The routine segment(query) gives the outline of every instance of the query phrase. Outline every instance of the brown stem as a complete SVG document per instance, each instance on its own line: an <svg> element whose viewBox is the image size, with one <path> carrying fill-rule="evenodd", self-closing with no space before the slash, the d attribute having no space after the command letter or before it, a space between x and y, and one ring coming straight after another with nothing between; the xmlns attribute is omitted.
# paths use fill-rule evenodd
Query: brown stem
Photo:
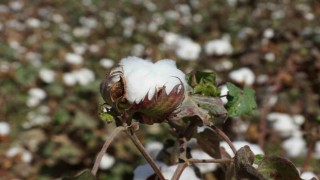
<svg viewBox="0 0 320 180"><path fill-rule="evenodd" d="M223 159L189 159L189 162L194 164L199 163L230 163L231 161L232 160L225 158L221 158Z"/></svg>
<svg viewBox="0 0 320 180"><path fill-rule="evenodd" d="M161 180L165 180L165 179L159 168L158 168L156 164L151 157L147 152L142 144L138 138L135 134L134 131L130 130L132 131L126 131L127 134L135 145L140 152L153 169L154 171L160 179Z"/></svg>
<svg viewBox="0 0 320 180"><path fill-rule="evenodd" d="M314 147L316 142L313 137L312 140L308 149L306 157L303 164L302 171L303 172L307 171L309 164L310 161L312 157L314 151Z"/></svg>
<svg viewBox="0 0 320 180"><path fill-rule="evenodd" d="M179 164L175 172L174 173L173 178L172 176L172 180L178 180L180 177L185 168L188 166L188 162L187 161L183 163L181 163Z"/></svg>
<svg viewBox="0 0 320 180"><path fill-rule="evenodd" d="M236 150L237 151L233 144L226 134L221 130L215 126L212 126L213 129L225 140L232 150L234 154L236 154Z"/></svg>
<svg viewBox="0 0 320 180"><path fill-rule="evenodd" d="M115 137L116 135L125 130L126 130L126 127L122 126L118 126L120 127L116 127L109 137L108 137L99 153L98 154L93 167L91 172L92 172L93 175L96 176L97 171L103 156L106 152L109 146Z"/></svg>

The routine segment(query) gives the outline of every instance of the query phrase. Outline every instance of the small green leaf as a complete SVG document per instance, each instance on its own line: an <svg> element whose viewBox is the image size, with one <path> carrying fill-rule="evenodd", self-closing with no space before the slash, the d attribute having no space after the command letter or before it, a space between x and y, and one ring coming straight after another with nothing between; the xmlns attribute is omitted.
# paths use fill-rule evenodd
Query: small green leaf
<svg viewBox="0 0 320 180"><path fill-rule="evenodd" d="M110 122L114 121L114 117L110 114L107 112L100 112L99 115L101 119L108 122L108 123L112 123Z"/></svg>
<svg viewBox="0 0 320 180"><path fill-rule="evenodd" d="M259 164L264 157L265 156L261 154L257 154L256 156L255 154L254 164Z"/></svg>
<svg viewBox="0 0 320 180"><path fill-rule="evenodd" d="M230 117L234 117L244 115L251 115L253 110L258 107L255 101L255 91L251 89L246 87L242 90L233 84L231 83L227 83L227 87L229 91L229 93L227 97L228 101L226 105L227 111L228 109L228 114Z"/></svg>
<svg viewBox="0 0 320 180"><path fill-rule="evenodd" d="M276 156L271 156L269 157L264 157L261 161L258 166L258 170L263 176L265 178L269 180L300 180L299 172L298 172L296 167L288 160L284 158Z"/></svg>
<svg viewBox="0 0 320 180"><path fill-rule="evenodd" d="M205 72L197 71L188 76L188 81L191 86L192 88L193 86L193 93L195 94L199 94L205 96L212 96L214 97L219 96L220 92L220 90L215 86L216 80L216 76L214 72Z"/></svg>

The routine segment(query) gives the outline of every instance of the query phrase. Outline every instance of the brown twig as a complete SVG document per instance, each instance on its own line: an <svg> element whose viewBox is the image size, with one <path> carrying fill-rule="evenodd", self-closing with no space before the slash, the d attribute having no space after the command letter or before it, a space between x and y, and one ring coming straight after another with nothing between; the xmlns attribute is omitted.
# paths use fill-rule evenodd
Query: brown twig
<svg viewBox="0 0 320 180"><path fill-rule="evenodd" d="M121 126L117 127L116 127L109 137L108 137L99 153L98 154L95 162L91 172L92 172L93 175L96 176L97 171L103 156L106 152L109 146L115 137L117 135L121 132L127 129L127 127Z"/></svg>
<svg viewBox="0 0 320 180"><path fill-rule="evenodd" d="M199 163L230 163L231 161L231 159L223 158L221 159L190 159L188 160L189 162L194 164Z"/></svg>
<svg viewBox="0 0 320 180"><path fill-rule="evenodd" d="M172 180L178 180L185 168L189 165L188 161L183 162L185 163L180 163L177 168L175 172L174 173L173 178L172 176Z"/></svg>
<svg viewBox="0 0 320 180"><path fill-rule="evenodd" d="M154 171L157 175L160 180L165 180L165 179L159 168L158 168L156 164L151 157L147 152L142 144L138 138L135 134L134 131L130 130L132 131L126 131L127 134L132 141L143 156L153 169Z"/></svg>
<svg viewBox="0 0 320 180"><path fill-rule="evenodd" d="M215 126L210 126L225 140L232 150L234 154L236 154L236 150L237 151L233 144L227 135L221 130L217 127Z"/></svg>

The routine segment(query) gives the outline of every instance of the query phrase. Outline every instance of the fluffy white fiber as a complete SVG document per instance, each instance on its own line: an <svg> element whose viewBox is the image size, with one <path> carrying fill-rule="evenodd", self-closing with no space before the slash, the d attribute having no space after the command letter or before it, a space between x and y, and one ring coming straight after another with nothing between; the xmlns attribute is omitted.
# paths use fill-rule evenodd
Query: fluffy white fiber
<svg viewBox="0 0 320 180"><path fill-rule="evenodd" d="M129 58L122 59L119 65L122 66L124 77L126 81L126 97L129 102L140 102L148 93L148 98L151 99L156 91L165 86L166 93L169 94L174 87L182 82L184 87L187 88L187 83L185 78L185 74L177 68L175 62L171 60L167 59L159 61L155 63L136 57L127 57Z"/></svg>

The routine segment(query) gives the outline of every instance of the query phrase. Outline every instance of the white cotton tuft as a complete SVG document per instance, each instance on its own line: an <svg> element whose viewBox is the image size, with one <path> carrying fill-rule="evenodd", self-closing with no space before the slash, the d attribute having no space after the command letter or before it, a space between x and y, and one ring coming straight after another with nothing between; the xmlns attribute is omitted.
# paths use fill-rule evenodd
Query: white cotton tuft
<svg viewBox="0 0 320 180"><path fill-rule="evenodd" d="M293 118L290 115L282 113L273 112L268 114L267 119L272 122L272 129L279 133L280 136L284 137L288 137L300 129L299 124L295 122Z"/></svg>
<svg viewBox="0 0 320 180"><path fill-rule="evenodd" d="M33 158L31 153L25 149L18 147L13 147L8 150L7 149L6 156L12 158L18 155L21 155L21 160L25 163L29 163L31 162Z"/></svg>
<svg viewBox="0 0 320 180"><path fill-rule="evenodd" d="M155 92L164 86L167 94L177 85L178 85L181 81L185 89L187 87L187 83L185 78L185 74L177 68L175 62L171 60L162 60L157 62L153 64L152 62L144 60L140 58L134 57L129 57L122 60L119 64L122 67L124 76L126 81L126 97L130 103L136 102L140 102L148 93L148 98L151 99L155 94Z"/></svg>
<svg viewBox="0 0 320 180"><path fill-rule="evenodd" d="M34 107L40 104L41 101L46 98L47 95L45 91L39 88L31 88L28 92L29 96L26 103L28 107Z"/></svg>
<svg viewBox="0 0 320 180"><path fill-rule="evenodd" d="M197 163L196 166L200 169L201 173L206 173L211 172L217 169L218 167L218 163ZM210 156L210 155L205 152L201 150L192 150L191 152L192 158L197 159L205 159L207 160L212 159L214 158Z"/></svg>
<svg viewBox="0 0 320 180"><path fill-rule="evenodd" d="M111 59L104 58L100 60L100 65L105 68L108 69L112 68L114 65L114 61Z"/></svg>
<svg viewBox="0 0 320 180"><path fill-rule="evenodd" d="M77 54L71 53L67 53L65 57L66 62L72 64L77 65L82 64L83 61L83 57Z"/></svg>
<svg viewBox="0 0 320 180"><path fill-rule="evenodd" d="M11 129L10 128L10 124L9 124L6 122L0 122L0 136L6 136L10 133Z"/></svg>
<svg viewBox="0 0 320 180"><path fill-rule="evenodd" d="M256 155L259 154L264 154L264 152L259 145L255 144L252 144L248 142L244 141L236 141L232 142L234 146L236 149L237 150L238 150L246 145L248 145L253 153ZM232 157L234 157L234 155L235 155L230 147L227 142L224 141L220 143L220 146L224 148L228 154Z"/></svg>
<svg viewBox="0 0 320 180"><path fill-rule="evenodd" d="M184 180L199 180L201 179L197 177L193 169L189 166L186 168L185 168L181 175L179 179ZM178 166L179 165L172 165L174 166L165 167L161 169L161 173L162 172L164 177L166 178L164 179L172 179L172 177Z"/></svg>
<svg viewBox="0 0 320 180"><path fill-rule="evenodd" d="M207 55L219 55L217 56L225 55L229 55L233 53L233 48L229 40L225 39L218 39L216 40L208 41L205 45L205 51Z"/></svg>
<svg viewBox="0 0 320 180"><path fill-rule="evenodd" d="M305 171L307 172L303 172L301 175L301 178L307 180L311 180L312 178L316 178L316 180L319 179L316 174L310 171Z"/></svg>
<svg viewBox="0 0 320 180"><path fill-rule="evenodd" d="M197 43L194 42L190 39L184 38L178 41L178 47L175 52L178 57L184 59L184 60L193 61L197 60L200 54L201 50L201 46Z"/></svg>
<svg viewBox="0 0 320 180"><path fill-rule="evenodd" d="M99 167L100 169L105 170L110 168L114 165L115 161L115 158L114 157L107 154L104 154L101 160Z"/></svg>
<svg viewBox="0 0 320 180"><path fill-rule="evenodd" d="M42 81L46 83L50 83L54 82L55 78L55 72L49 69L44 68L39 71L39 76Z"/></svg>
<svg viewBox="0 0 320 180"><path fill-rule="evenodd" d="M222 85L220 89L220 93L221 91L220 96L225 96L221 98L220 98L225 105L228 101L226 95L227 95L229 91L226 85Z"/></svg>
<svg viewBox="0 0 320 180"><path fill-rule="evenodd" d="M254 83L255 79L255 76L253 72L249 68L243 67L245 68L241 68L237 70L233 71L229 74L230 79L231 79L236 82L239 83L244 83L246 85L250 86Z"/></svg>
<svg viewBox="0 0 320 180"><path fill-rule="evenodd" d="M314 156L316 159L320 159L320 141L318 141L315 143L315 147Z"/></svg>
<svg viewBox="0 0 320 180"><path fill-rule="evenodd" d="M307 148L306 145L306 141L303 139L302 134L301 132L297 131L291 138L287 139L282 143L282 147L286 152L289 157L301 157L305 155L306 153ZM294 148L291 146L294 145Z"/></svg>

